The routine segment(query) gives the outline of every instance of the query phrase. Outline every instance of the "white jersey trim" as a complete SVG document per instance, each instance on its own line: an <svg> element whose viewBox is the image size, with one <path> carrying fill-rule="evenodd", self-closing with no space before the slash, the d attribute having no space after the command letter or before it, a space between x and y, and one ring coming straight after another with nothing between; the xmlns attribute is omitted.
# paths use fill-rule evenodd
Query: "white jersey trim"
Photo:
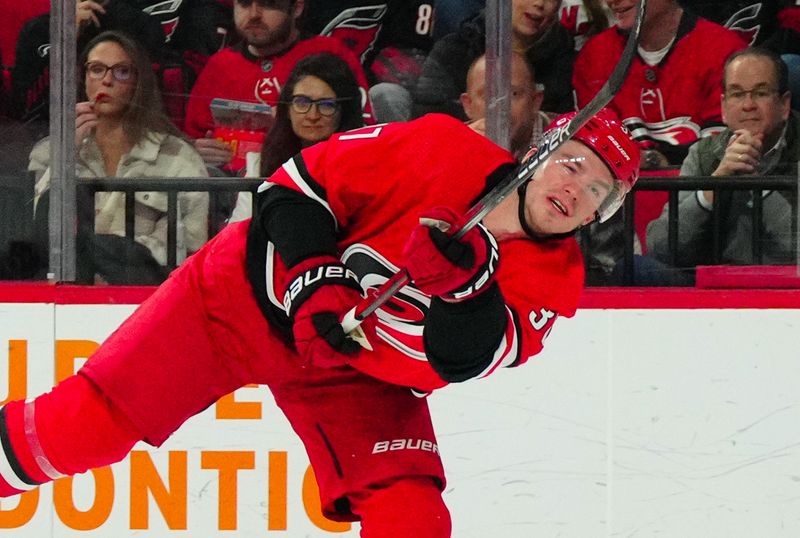
<svg viewBox="0 0 800 538"><path fill-rule="evenodd" d="M267 247L265 265L265 274L264 274L267 296L269 301L276 307L285 312L285 308L282 302L279 298L274 287L275 275L275 247L272 242L268 242Z"/></svg>
<svg viewBox="0 0 800 538"><path fill-rule="evenodd" d="M327 201L317 195L300 172L297 167L294 159L290 159L282 165L282 167L302 193L321 204L331 215L333 218L336 229L338 230L338 221L330 206ZM261 193L276 184L268 181L259 186L258 192Z"/></svg>
<svg viewBox="0 0 800 538"><path fill-rule="evenodd" d="M514 316L508 306L506 307L508 322L508 327L506 333L496 351L491 362L476 378L483 378L488 376L493 373L496 369L510 366L514 364L519 351L519 341L517 328L514 322Z"/></svg>

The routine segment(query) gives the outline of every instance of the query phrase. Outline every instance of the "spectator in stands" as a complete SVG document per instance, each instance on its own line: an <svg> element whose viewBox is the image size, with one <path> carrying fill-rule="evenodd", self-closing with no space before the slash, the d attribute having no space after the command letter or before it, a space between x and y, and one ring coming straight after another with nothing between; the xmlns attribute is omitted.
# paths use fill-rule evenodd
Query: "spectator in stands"
<svg viewBox="0 0 800 538"><path fill-rule="evenodd" d="M163 113L156 80L147 54L137 42L119 32L104 32L89 43L82 57L84 80L83 95L86 99L76 104L77 177L157 177L200 177L208 175L203 160ZM95 234L78 238L87 242L87 255L91 255L96 272L109 283L120 283L124 274L133 277L128 283L156 283L167 275L163 268L167 261L167 194L157 192L137 192L135 198L135 242L125 239L125 195L121 192L100 192L94 200ZM177 256L178 262L202 246L207 238L208 195L196 192L180 194L178 198L178 217ZM46 140L34 147L29 167L39 175L36 187L37 214L43 210L42 201L50 186L49 145ZM135 269L120 265L126 256Z"/></svg>
<svg viewBox="0 0 800 538"><path fill-rule="evenodd" d="M609 27L610 11L602 0L562 0L559 15L560 22L574 39L576 52L580 49L588 38ZM485 7L485 0L435 0L436 22L433 37L437 41L448 34L456 31L460 23L472 16Z"/></svg>
<svg viewBox="0 0 800 538"><path fill-rule="evenodd" d="M611 13L606 3L602 0L562 0L560 12L560 22L574 39L576 52L580 50L588 39L608 28Z"/></svg>
<svg viewBox="0 0 800 538"><path fill-rule="evenodd" d="M800 11L800 7L795 0L686 0L679 0L684 9L736 32L750 45L769 49L779 53L791 51L798 52L800 44L797 40L799 28L791 29L790 18L796 17L800 18L800 14L790 15L793 10Z"/></svg>
<svg viewBox="0 0 800 538"><path fill-rule="evenodd" d="M414 57L427 55L432 46L432 36L434 25L434 0L379 1L371 0L305 0L305 8L298 24L301 32L337 38L352 50L363 66L370 84L384 79L386 66L373 63L385 49L393 49Z"/></svg>
<svg viewBox="0 0 800 538"><path fill-rule="evenodd" d="M510 151L520 160L532 146L538 145L543 131L555 117L540 110L543 93L537 89L533 72L525 57L518 53L512 53L511 68L510 135ZM467 74L466 91L460 97L464 112L470 121L469 125L479 133L485 134L486 103L485 98L486 76L486 55L481 55L472 63Z"/></svg>
<svg viewBox="0 0 800 538"><path fill-rule="evenodd" d="M700 138L721 130L721 115L718 95L724 61L731 53L744 47L745 43L733 32L684 11L675 0L649 0L637 54L626 79L610 106L623 120L643 149L643 168L655 168L670 164L679 164L685 156L689 146ZM616 19L616 25L591 38L581 50L575 63L573 81L578 107L583 107L597 92L607 79L623 50L627 33L635 22L638 0L605 0Z"/></svg>
<svg viewBox="0 0 800 538"><path fill-rule="evenodd" d="M536 72L537 81L544 86L543 109L549 112L561 112L573 109L571 81L574 56L574 44L566 29L558 23L557 17L560 0L512 0L512 50L523 54ZM485 51L485 12L481 11L478 15L465 21L457 32L449 35L436 42L423 67L423 71L413 92L415 116L430 112L444 112L465 120L463 109L459 102L459 95L464 92L467 72L472 62Z"/></svg>
<svg viewBox="0 0 800 538"><path fill-rule="evenodd" d="M27 122L41 122L42 128L46 130L49 114L50 13L29 20L20 31L17 44L15 65L12 74L12 108L15 117ZM160 60L164 41L163 33L157 21L137 7L124 0L108 0L101 2L94 0L79 0L75 3L77 32L77 50L82 51L92 39L105 30L128 31L135 28L137 41L145 47L150 57L156 61Z"/></svg>
<svg viewBox="0 0 800 538"><path fill-rule="evenodd" d="M350 48L360 60L365 70L370 87L369 95L375 119L380 122L409 120L411 115L411 91L421 71L423 63L432 46L432 36L434 25L434 4L433 0L389 1L377 2L373 0L306 0L305 10L298 24L303 32L337 38Z"/></svg>
<svg viewBox="0 0 800 538"><path fill-rule="evenodd" d="M15 52L19 33L22 28L30 19L47 13L50 8L50 0L29 0L25 2L0 1L0 7L3 11L3 15L0 19L0 52L2 52L3 64L4 68L14 67L15 59Z"/></svg>
<svg viewBox="0 0 800 538"><path fill-rule="evenodd" d="M723 118L727 127L723 132L701 140L693 145L681 168L681 176L719 176L722 183L728 176L747 175L752 176L796 174L800 155L800 115L789 110L790 95L787 89L787 68L778 55L766 49L749 48L731 55L725 66L721 98ZM721 214L723 244L721 264L758 264L752 257L752 191L726 191L715 201L713 191L680 192L678 223L677 265L682 268L712 263L712 203ZM761 230L761 245L765 264L793 263L795 259L791 212L797 203L796 192L765 191L762 195L763 207L763 222ZM667 237L669 212L666 206L660 217L649 224L647 231L648 250L657 260L666 263L670 260Z"/></svg>
<svg viewBox="0 0 800 538"><path fill-rule="evenodd" d="M434 40L437 41L447 35L457 31L462 22L472 17L485 8L486 0L435 0L436 20L433 36Z"/></svg>
<svg viewBox="0 0 800 538"><path fill-rule="evenodd" d="M686 9L737 32L749 45L755 45L772 50L780 54L789 69L789 85L792 95L792 108L800 111L800 4L795 0L756 1L752 0L706 0L689 2L685 0L681 2Z"/></svg>
<svg viewBox="0 0 800 538"><path fill-rule="evenodd" d="M285 162L306 147L327 139L335 133L354 129L364 125L359 87L350 66L338 56L327 53L320 53L305 58L297 63L282 90L276 109L275 121L266 137L257 164L259 177L269 177ZM234 222L250 217L252 213L252 197L250 193L241 192L237 199L237 203L230 220Z"/></svg>
<svg viewBox="0 0 800 538"><path fill-rule="evenodd" d="M162 29L167 56L171 53L174 57L180 58L192 67L202 67L209 56L222 49L228 44L233 27L232 10L232 0L186 0L167 2L160 0L125 0L136 4L142 10L158 21Z"/></svg>
<svg viewBox="0 0 800 538"><path fill-rule="evenodd" d="M317 36L303 39L296 22L304 10L304 0L236 0L234 7L234 24L243 41L234 47L225 49L213 55L201 73L191 93L187 107L185 132L195 140L195 146L208 165L224 166L232 161L234 154L228 142L215 139L213 134L214 124L209 104L214 97L276 106L282 88L296 62L310 54L328 51L345 59L354 72L362 90L362 101L367 119L371 119L371 110L366 99L367 83L363 70L356 57L339 40L329 37Z"/></svg>

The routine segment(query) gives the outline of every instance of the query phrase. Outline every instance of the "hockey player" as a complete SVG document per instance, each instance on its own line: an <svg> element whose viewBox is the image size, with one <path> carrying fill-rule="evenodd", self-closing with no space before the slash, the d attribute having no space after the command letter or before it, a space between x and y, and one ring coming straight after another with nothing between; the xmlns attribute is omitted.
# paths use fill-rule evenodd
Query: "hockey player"
<svg viewBox="0 0 800 538"><path fill-rule="evenodd" d="M370 126L344 133L302 151L263 183L256 218L229 226L184 264L109 337L79 372L38 398L8 403L0 412L0 496L10 496L56 478L121 460L139 439L159 446L186 420L220 397L248 383L266 383L304 444L318 480L325 516L335 520L361 521L361 537L449 537L450 518L441 496L445 479L424 394L449 383L488 376L501 368L521 365L538 352L558 315L573 316L582 286L583 266L572 232L597 218L603 220L612 215L638 177L638 149L620 123L602 113L588 122L573 139L562 143L536 170L533 179L504 199L458 242L441 230L516 165L512 155L452 117L432 114L411 122ZM400 268L405 267L414 281L362 324L373 351L362 348L343 332L338 320L369 290ZM572 114L556 121L551 134L556 137Z"/></svg>

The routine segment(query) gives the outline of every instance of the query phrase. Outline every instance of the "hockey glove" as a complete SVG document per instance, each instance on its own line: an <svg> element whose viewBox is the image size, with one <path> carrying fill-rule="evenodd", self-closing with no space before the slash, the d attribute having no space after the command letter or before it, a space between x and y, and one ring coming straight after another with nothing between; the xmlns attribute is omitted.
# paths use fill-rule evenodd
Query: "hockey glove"
<svg viewBox="0 0 800 538"><path fill-rule="evenodd" d="M422 215L420 223L412 232L403 250L406 270L418 289L432 296L439 296L443 299L451 302L464 300L478 294L487 289L493 280L499 259L497 244L491 233L479 224L470 230L459 240L452 238L447 232L458 219L458 215L448 208L437 207Z"/></svg>
<svg viewBox="0 0 800 538"><path fill-rule="evenodd" d="M320 367L329 368L343 365L360 351L361 346L344 332L340 323L345 314L362 299L362 290L354 273L333 256L318 256L302 261L288 271L286 278L286 289L283 300L285 309L293 322L293 331L296 350L304 362ZM374 333L374 320L370 317L360 325L369 339Z"/></svg>

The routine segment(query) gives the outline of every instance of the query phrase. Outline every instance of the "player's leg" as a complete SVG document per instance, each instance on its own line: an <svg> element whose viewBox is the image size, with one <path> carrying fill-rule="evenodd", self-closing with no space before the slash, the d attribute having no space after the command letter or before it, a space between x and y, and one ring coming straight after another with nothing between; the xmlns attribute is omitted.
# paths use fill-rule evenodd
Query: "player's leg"
<svg viewBox="0 0 800 538"><path fill-rule="evenodd" d="M361 521L363 538L382 538L408 536L431 538L450 537L450 518L441 496L444 485L444 475L426 401L417 397L408 389L382 382L348 367L332 369L302 368L298 361L288 360L279 370L288 377L284 382L270 386L277 402L304 443L319 483L323 512L330 519L342 521Z"/></svg>
<svg viewBox="0 0 800 538"><path fill-rule="evenodd" d="M233 229L222 233L197 254L188 260L101 345L78 373L61 383L50 392L29 402L10 402L0 413L0 496L11 495L58 477L109 464L123 458L139 439L158 446L187 419L210 405L220 397L249 382L250 371L245 360L237 361L240 356L249 358L251 349L245 349L229 341L228 333L235 322L226 318L226 311L239 312L243 309L229 303L230 293L225 283L243 283L243 263L238 262L239 281L223 272L237 268L236 236ZM221 243L234 252L220 252L211 260L208 253ZM265 350L270 348L266 338L257 341ZM262 335L267 333L264 320L259 328ZM243 244L244 231L240 226L238 236ZM250 308L260 317L254 301Z"/></svg>
<svg viewBox="0 0 800 538"><path fill-rule="evenodd" d="M402 536L412 536L416 538L449 538L451 534L451 522L449 512L442 498L440 489L436 482L429 477L404 477L371 487L368 491L350 496L352 512L360 517L362 538L386 538Z"/></svg>
<svg viewBox="0 0 800 538"><path fill-rule="evenodd" d="M51 391L32 400L10 402L0 410L0 498L29 490L45 482L67 475L77 474L92 468L108 465L122 459L142 436L134 425L83 375L75 375L64 380Z"/></svg>

